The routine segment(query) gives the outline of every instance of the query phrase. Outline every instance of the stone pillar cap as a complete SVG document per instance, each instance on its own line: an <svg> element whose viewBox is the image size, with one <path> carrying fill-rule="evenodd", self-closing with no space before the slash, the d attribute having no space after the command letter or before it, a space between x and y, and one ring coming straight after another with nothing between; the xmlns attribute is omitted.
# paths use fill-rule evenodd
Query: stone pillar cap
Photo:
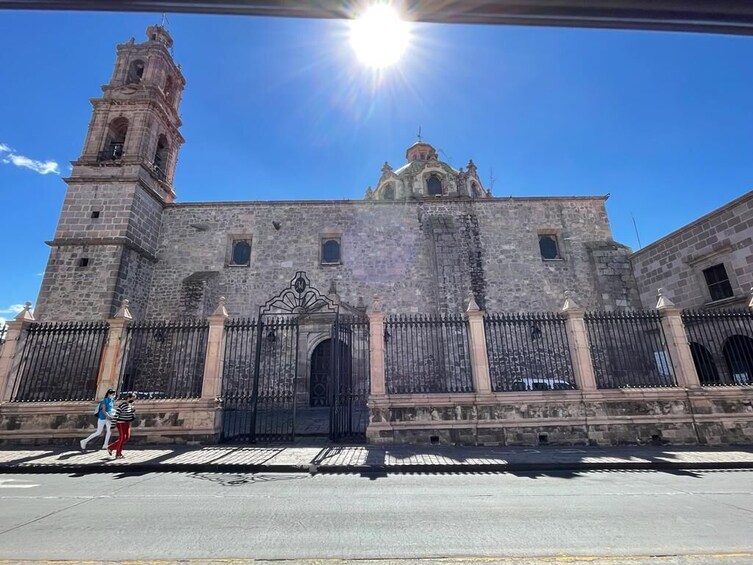
<svg viewBox="0 0 753 565"><path fill-rule="evenodd" d="M674 303L664 295L664 289L660 287L657 291L657 298L656 309L665 309L675 307Z"/></svg>
<svg viewBox="0 0 753 565"><path fill-rule="evenodd" d="M36 321L31 310L31 302L25 301L23 310L16 315L15 320L18 321Z"/></svg>
<svg viewBox="0 0 753 565"><path fill-rule="evenodd" d="M480 312L481 310L475 299L475 295L471 292L468 296L468 305L466 309L467 314L468 313L473 312Z"/></svg>
<svg viewBox="0 0 753 565"><path fill-rule="evenodd" d="M381 308L381 304L378 295L375 294L372 301L367 310L367 313L371 314L374 313L381 313L382 309Z"/></svg>
<svg viewBox="0 0 753 565"><path fill-rule="evenodd" d="M129 307L130 302L128 299L124 299L120 307L117 311L114 316L115 319L119 319L132 320L133 318L130 312Z"/></svg>
<svg viewBox="0 0 753 565"><path fill-rule="evenodd" d="M221 316L228 317L228 312L226 308L226 297L221 296L217 307L212 315L215 316Z"/></svg>
<svg viewBox="0 0 753 565"><path fill-rule="evenodd" d="M582 309L575 301L572 297L570 290L564 292L565 300L561 310L564 312Z"/></svg>

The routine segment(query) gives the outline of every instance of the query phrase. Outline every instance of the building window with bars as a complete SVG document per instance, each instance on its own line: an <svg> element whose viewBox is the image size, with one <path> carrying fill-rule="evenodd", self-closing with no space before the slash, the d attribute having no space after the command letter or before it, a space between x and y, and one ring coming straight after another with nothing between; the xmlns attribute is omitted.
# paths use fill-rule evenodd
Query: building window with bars
<svg viewBox="0 0 753 565"><path fill-rule="evenodd" d="M719 264L703 270L704 276L712 301L717 301L732 297L734 293L725 268L724 264Z"/></svg>
<svg viewBox="0 0 753 565"><path fill-rule="evenodd" d="M237 240L233 240L229 265L234 266L250 266L251 241L246 239L239 239Z"/></svg>
<svg viewBox="0 0 753 565"><path fill-rule="evenodd" d="M547 260L557 260L561 258L556 234L539 234L539 246L542 259Z"/></svg>
<svg viewBox="0 0 753 565"><path fill-rule="evenodd" d="M336 265L341 263L341 243L339 238L331 237L323 237L321 241L321 265Z"/></svg>

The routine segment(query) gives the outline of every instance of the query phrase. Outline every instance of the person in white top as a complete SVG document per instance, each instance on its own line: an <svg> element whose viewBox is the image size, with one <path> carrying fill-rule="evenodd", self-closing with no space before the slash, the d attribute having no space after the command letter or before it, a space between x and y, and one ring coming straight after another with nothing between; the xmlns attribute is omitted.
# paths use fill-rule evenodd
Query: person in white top
<svg viewBox="0 0 753 565"><path fill-rule="evenodd" d="M97 411L97 429L90 435L86 438L80 441L80 449L85 452L87 443L94 438L100 436L104 430L106 432L104 442L102 449L105 449L109 443L111 435L112 416L114 401L116 394L116 390L109 389L104 397L99 403Z"/></svg>

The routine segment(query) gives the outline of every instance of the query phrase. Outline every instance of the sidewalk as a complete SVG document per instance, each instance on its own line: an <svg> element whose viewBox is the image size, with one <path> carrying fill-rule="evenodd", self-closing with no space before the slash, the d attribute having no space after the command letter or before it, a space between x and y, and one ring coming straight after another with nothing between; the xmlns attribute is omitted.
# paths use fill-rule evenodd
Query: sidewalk
<svg viewBox="0 0 753 565"><path fill-rule="evenodd" d="M32 448L0 449L0 473L99 473L144 472L341 473L403 473L412 472L435 473L614 470L728 469L753 468L753 446L722 447L712 448L668 446L582 447L540 447L536 448L490 447L409 446L405 445L384 446L294 445L272 446L214 446L200 447L170 446L136 447L127 450L125 458L115 461L104 450L83 452L68 449L36 447Z"/></svg>

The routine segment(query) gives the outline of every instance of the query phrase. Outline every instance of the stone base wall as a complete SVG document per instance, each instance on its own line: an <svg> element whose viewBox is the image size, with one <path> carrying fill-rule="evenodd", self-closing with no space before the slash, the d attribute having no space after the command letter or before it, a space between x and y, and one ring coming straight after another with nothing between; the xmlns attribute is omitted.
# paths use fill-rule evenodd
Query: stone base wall
<svg viewBox="0 0 753 565"><path fill-rule="evenodd" d="M571 391L494 394L483 397L475 394L435 395L391 395L370 399L370 421L366 435L371 443L413 443L417 444L534 446L539 445L611 445L661 443L715 445L742 443L753 443L753 388L684 390L680 389L610 390L590 392Z"/></svg>
<svg viewBox="0 0 753 565"><path fill-rule="evenodd" d="M96 429L96 418L93 413L95 402L46 402L42 403L0 403L0 445L37 444L69 444L75 439L82 439ZM216 401L194 399L184 400L137 401L137 418L132 429L132 443L142 443L182 444L187 443L217 443L219 436L220 413Z"/></svg>

